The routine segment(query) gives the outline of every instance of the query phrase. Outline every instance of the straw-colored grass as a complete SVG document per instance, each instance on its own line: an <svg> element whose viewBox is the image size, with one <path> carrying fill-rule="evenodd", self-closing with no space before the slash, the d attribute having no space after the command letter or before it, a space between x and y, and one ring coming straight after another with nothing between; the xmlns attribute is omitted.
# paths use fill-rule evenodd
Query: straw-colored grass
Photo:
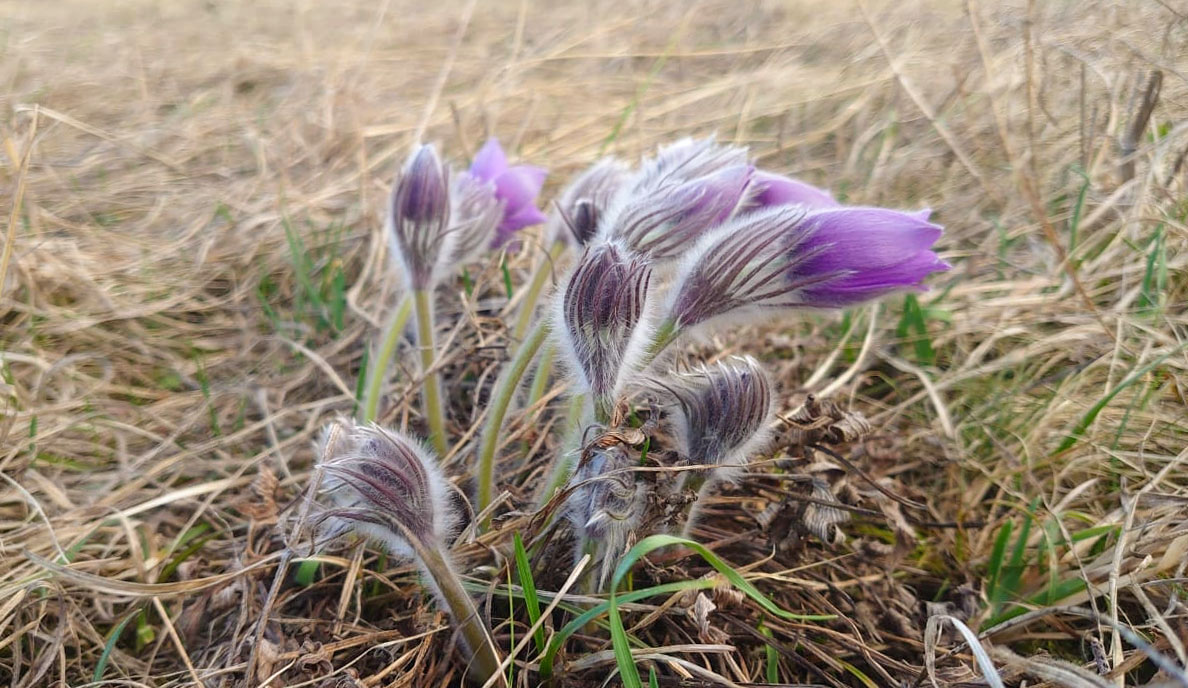
<svg viewBox="0 0 1188 688"><path fill-rule="evenodd" d="M871 419L874 433L830 456L763 463L708 505L696 535L789 612L838 615L832 622L783 622L729 591L655 598L624 606L624 622L662 686L763 682L890 686L926 681L926 656L942 686L980 680L974 656L955 633L925 637L929 615L952 614L977 630L1007 684L1048 680L1042 658L1065 660L1113 685L1147 682L1157 670L1126 628L1175 665L1185 663L1185 567L1188 560L1188 76L1188 10L1178 2L559 2L59 1L2 4L0 343L0 677L19 685L241 685L251 656L261 685L442 686L462 675L449 624L418 587L414 571L361 548L332 549L312 586L285 580L260 635L258 626L299 491L310 476L315 431L336 414L352 414L361 359L396 299L379 218L392 172L419 134L463 161L492 133L520 158L552 169L546 193L605 151L633 159L676 136L709 134L750 146L763 165L830 188L849 203L932 209L947 229L939 249L954 265L914 307L900 296L841 318L810 315L699 345L698 354L741 350L761 356L782 385L784 412L796 410L810 388ZM495 529L477 538L468 530L454 552L506 652L529 628L522 602L508 609L512 533L538 538L530 510L565 409L556 393L542 407L512 414L500 467ZM508 351L499 313L508 302L496 256L443 293L438 336L454 443L447 471L466 476L490 387ZM615 669L606 632L575 636L558 665L565 685L597 685ZM826 543L804 530L808 475L853 510L842 542ZM383 423L420 432L417 367L406 354L381 409ZM637 568L635 587L699 577L713 570L692 554L667 553ZM568 577L571 552L559 543L536 563L542 604ZM523 285L541 247L530 237L508 261L514 283ZM513 685L533 685L538 652L531 644L517 656ZM1017 600L1036 611L1006 621Z"/></svg>

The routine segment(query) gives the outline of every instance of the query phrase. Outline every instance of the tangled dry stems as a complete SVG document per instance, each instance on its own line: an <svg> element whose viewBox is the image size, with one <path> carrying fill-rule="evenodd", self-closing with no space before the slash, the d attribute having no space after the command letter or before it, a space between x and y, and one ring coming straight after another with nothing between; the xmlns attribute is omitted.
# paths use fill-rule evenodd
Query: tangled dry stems
<svg viewBox="0 0 1188 688"><path fill-rule="evenodd" d="M1059 611L1079 604L1142 633L1153 648L1183 663L1185 508L1186 147L1185 16L1168 3L867 3L838 8L711 2L695 5L564 3L558 6L353 3L333 5L61 2L6 5L3 190L16 224L6 226L0 314L4 409L0 438L0 672L22 686L90 682L113 628L129 619L102 676L149 685L240 682L294 499L310 473L313 433L334 414L352 412L362 355L394 298L378 216L391 172L418 133L469 153L492 131L527 160L547 162L560 180L609 150L631 158L674 136L712 131L757 150L763 163L833 189L849 202L934 209L947 230L943 256L956 266L924 299L925 348L895 300L841 322L811 316L714 342L714 351L761 354L782 388L782 415L790 417L813 390L866 415L874 432L836 450L854 466L791 445L785 424L779 451L704 508L696 534L791 612L837 614L831 623L761 622L754 606L726 591L625 604L627 628L646 644L661 674L763 681L770 642L780 680L834 685L913 683L922 675L926 617L940 609L984 629L995 613L986 595L996 539L1010 521L1014 537L1033 513L1016 591L1036 597L1056 582L1074 591L993 632L987 641L1026 657L1053 655L1134 684L1154 674L1147 657L1105 625ZM439 685L458 678L449 629L419 591L414 572L357 549L322 558L324 575L312 586L285 585L260 648L258 673L286 683L352 681L365 685ZM478 538L466 532L455 553L505 646L527 628L523 609L510 621L504 593L512 533L539 536L530 508L562 415L554 392L513 418L504 440L498 527ZM508 347L500 313L511 308L494 261L444 298L439 337L455 444L446 470L463 475L488 392ZM564 666L568 682L597 684L614 665L605 636L572 641ZM850 513L845 542L824 542L802 527L821 486ZM415 365L398 372L382 413L390 425L418 429ZM668 553L639 568L635 585L696 578L711 569L686 553ZM970 655L946 635L936 670L945 685L977 680ZM556 590L568 572L569 552L561 544L542 553L540 590ZM539 245L507 259L514 284L524 284ZM1141 106L1155 70L1163 79L1147 123ZM1004 678L1017 681L1028 665L1003 662Z"/></svg>

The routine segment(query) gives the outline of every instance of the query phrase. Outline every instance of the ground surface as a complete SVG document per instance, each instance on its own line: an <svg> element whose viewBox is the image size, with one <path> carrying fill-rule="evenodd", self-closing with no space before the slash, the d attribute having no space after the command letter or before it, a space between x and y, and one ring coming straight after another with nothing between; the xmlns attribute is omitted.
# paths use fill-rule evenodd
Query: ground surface
<svg viewBox="0 0 1188 688"><path fill-rule="evenodd" d="M940 685L981 681L974 657L951 630L927 639L927 617L944 612L988 633L984 643L1007 684L1048 680L1060 659L1116 685L1164 679L1136 642L1182 666L1186 639L1188 314L1188 199L1188 9L1176 2L606 2L382 2L72 1L0 3L3 254L0 272L0 676L20 685L241 685L295 496L308 479L315 431L336 413L351 413L360 361L391 301L379 212L393 169L419 131L461 160L493 133L521 158L552 168L547 191L605 151L634 159L674 136L711 133L751 147L761 164L830 188L847 202L931 209L948 230L938 246L954 267L915 303L898 297L840 318L809 316L702 345L701 351L751 351L777 372L787 413L816 390L871 419L873 434L835 449L855 462L852 469L825 455L766 464L710 505L698 536L789 612L838 615L819 623L778 620L728 592L655 596L626 611L625 622L661 685L707 685L710 680L885 686L916 682L931 655ZM279 685L439 685L460 676L448 625L417 588L415 574L360 549L329 552L313 585L285 581L254 660ZM454 337L445 367L456 446L448 470L463 477L486 389L506 354L498 313L508 298L496 260L473 269L471 296L455 283L444 298L441 338ZM506 597L511 532L534 536L528 516L510 515L497 529L455 551L507 650L525 634L527 616ZM556 438L542 432L559 414L549 407L536 420L513 416L501 471L507 513L525 507ZM763 511L803 492L809 474L853 509L842 540L826 543L811 534L764 524ZM615 670L606 630L592 629L567 644L562 685L597 685ZM414 366L395 375L383 422L419 430ZM689 553L640 565L635 586L697 578L713 570ZM537 569L542 594L564 582L569 553L558 550ZM519 653L513 683L533 685L538 652ZM509 257L511 281L523 284L532 259Z"/></svg>

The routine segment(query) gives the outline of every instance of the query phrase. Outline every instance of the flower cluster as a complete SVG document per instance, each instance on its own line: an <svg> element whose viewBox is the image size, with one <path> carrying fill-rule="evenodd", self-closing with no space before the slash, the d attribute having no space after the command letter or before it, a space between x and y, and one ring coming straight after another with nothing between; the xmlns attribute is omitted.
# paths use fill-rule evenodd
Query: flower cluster
<svg viewBox="0 0 1188 688"><path fill-rule="evenodd" d="M407 291L370 363L361 423L336 423L324 442L319 474L326 477L315 498L324 534L356 532L417 563L429 586L457 623L483 681L499 678L498 652L449 560L449 545L458 516L437 456L459 456L471 437L450 426L434 348L436 286L494 249L532 245L514 240L517 231L539 223L550 248L529 285L508 307L521 309L507 339L511 359L500 374L481 414L486 420L475 446L477 531L487 528L496 486L495 471L503 424L523 376L537 363L528 405L538 410L557 356L563 365L570 412L559 452L540 492L540 506L562 507L581 555L594 557L588 592L601 589L626 547L653 531L690 531L700 502L721 482L733 479L766 446L777 397L776 385L756 358L739 356L678 368L668 354L684 336L713 334L728 324L751 324L809 309L840 309L904 290L923 290L928 276L950 268L932 249L942 232L927 212L843 205L825 190L758 167L744 148L688 138L662 148L634 168L615 158L602 159L561 189L547 216L536 204L546 173L539 167L512 164L493 138L465 170L451 171L430 145L413 150L392 189L385 226L393 260ZM408 421L427 429L433 452L411 437L375 426L388 369L415 305L423 416ZM573 253L544 314L536 315L537 298L569 247ZM470 389L462 398L484 398Z"/></svg>

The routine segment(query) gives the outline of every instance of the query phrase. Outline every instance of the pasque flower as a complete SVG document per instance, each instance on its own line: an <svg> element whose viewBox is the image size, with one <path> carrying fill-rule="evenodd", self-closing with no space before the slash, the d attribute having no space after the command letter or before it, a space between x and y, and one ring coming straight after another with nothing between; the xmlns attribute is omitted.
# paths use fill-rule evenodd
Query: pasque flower
<svg viewBox="0 0 1188 688"><path fill-rule="evenodd" d="M757 170L752 183L753 195L749 205L760 208L787 205L798 205L810 210L840 207L840 205L829 192L796 179L762 170Z"/></svg>
<svg viewBox="0 0 1188 688"><path fill-rule="evenodd" d="M904 289L924 289L923 281L929 274L949 268L930 248L943 232L940 227L924 220L920 214L877 208L847 208L807 211L801 206L791 204L749 213L708 235L694 248L679 271L660 328L670 342L678 333L726 318L744 318L796 308L840 308Z"/></svg>
<svg viewBox="0 0 1188 688"><path fill-rule="evenodd" d="M596 416L604 423L617 397L626 373L632 372L642 356L649 333L648 322L649 292L652 270L645 258L633 255L614 243L600 243L587 248L559 294L554 328L560 343L560 349L593 399Z"/></svg>
<svg viewBox="0 0 1188 688"><path fill-rule="evenodd" d="M737 165L718 169L703 176L685 180L670 172L654 183L650 181L620 195L612 205L601 225L600 233L605 239L621 241L628 249L659 263L672 260L687 251L694 241L730 218L743 200L754 169L747 165Z"/></svg>
<svg viewBox="0 0 1188 688"><path fill-rule="evenodd" d="M675 182L687 181L701 177L712 175L724 169L748 166L748 155L746 149L717 143L713 136L701 139L686 138L659 148L654 156L643 161L633 183L633 189L637 191L650 191L668 186Z"/></svg>
<svg viewBox="0 0 1188 688"><path fill-rule="evenodd" d="M632 469L635 463L628 451L619 444L608 447L593 446L586 451L579 463L570 483L572 491L566 503L566 514L578 537L578 557L587 552L602 557L597 563L599 570L597 585L600 589L612 571L617 556L621 554L631 533L639 526L646 507L646 492L636 481Z"/></svg>
<svg viewBox="0 0 1188 688"><path fill-rule="evenodd" d="M427 289L432 285L442 269L444 260L451 256L452 233L448 231L450 219L450 199L448 173L432 145L422 145L413 151L393 186L386 221L386 231L391 247L391 256L402 265L404 275L410 289Z"/></svg>
<svg viewBox="0 0 1188 688"><path fill-rule="evenodd" d="M504 203L502 219L497 228L492 247L499 247L506 243L516 231L525 227L544 222L547 218L535 204L547 173L543 168L525 165L510 165L504 152L497 139L491 137L476 155L469 170L469 175L493 185L495 196Z"/></svg>
<svg viewBox="0 0 1188 688"><path fill-rule="evenodd" d="M657 380L657 384L669 392L673 400L669 415L678 452L692 464L716 467L718 477L727 477L730 469L745 465L749 458L768 439L766 428L773 414L773 386L766 372L754 357L737 356Z"/></svg>
<svg viewBox="0 0 1188 688"><path fill-rule="evenodd" d="M554 240L585 246L593 240L597 232L600 218L604 215L614 196L630 175L629 167L620 160L608 157L597 162L578 176L562 192L555 205L555 212L549 217L549 234Z"/></svg>
<svg viewBox="0 0 1188 688"><path fill-rule="evenodd" d="M499 662L492 640L472 599L465 590L448 557L449 541L458 514L449 496L448 485L434 457L419 441L378 426L340 422L332 424L323 434L320 468L324 478L321 488L322 511L318 521L328 526L330 536L352 531L376 541L395 554L415 560L433 592L452 617L473 657L479 684L499 671Z"/></svg>
<svg viewBox="0 0 1188 688"><path fill-rule="evenodd" d="M451 250L450 261L452 265L462 265L476 258L491 247L496 238L497 231L504 218L505 205L496 194L494 185L466 172L455 175L451 185L451 223L449 229Z"/></svg>

